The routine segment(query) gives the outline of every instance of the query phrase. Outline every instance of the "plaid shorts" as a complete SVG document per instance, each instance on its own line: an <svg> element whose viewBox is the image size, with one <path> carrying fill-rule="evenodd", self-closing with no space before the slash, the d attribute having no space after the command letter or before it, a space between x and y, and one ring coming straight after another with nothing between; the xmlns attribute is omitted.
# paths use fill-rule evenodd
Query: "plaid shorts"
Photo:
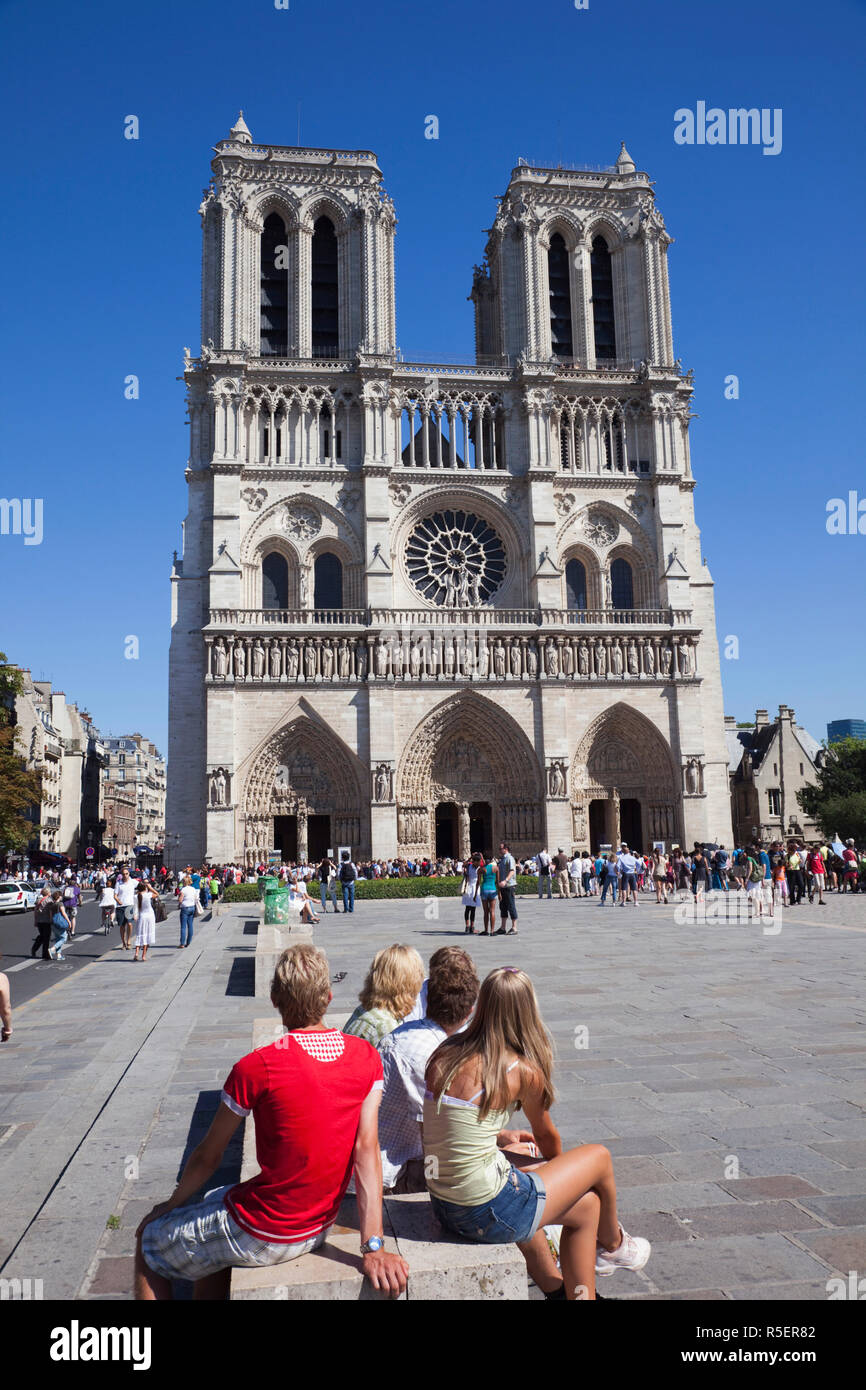
<svg viewBox="0 0 866 1390"><path fill-rule="evenodd" d="M323 1244L327 1234L326 1230L303 1242L292 1244L270 1242L249 1234L232 1218L224 1204L224 1197L235 1183L211 1190L201 1201L169 1212L150 1223L142 1234L142 1251L145 1262L151 1270L167 1279L198 1280L228 1267L266 1267L289 1261L314 1250Z"/></svg>

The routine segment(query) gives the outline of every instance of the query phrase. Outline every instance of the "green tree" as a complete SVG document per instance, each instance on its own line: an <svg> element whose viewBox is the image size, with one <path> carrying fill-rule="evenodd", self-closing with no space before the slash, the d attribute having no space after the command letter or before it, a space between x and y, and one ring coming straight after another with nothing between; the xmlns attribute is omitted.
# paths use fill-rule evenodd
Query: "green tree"
<svg viewBox="0 0 866 1390"><path fill-rule="evenodd" d="M28 812L41 801L41 780L38 774L27 770L26 762L16 750L17 727L14 716L14 698L23 692L23 677L20 669L9 663L5 653L0 652L0 850L11 851L23 849L38 835L39 826L28 818Z"/></svg>
<svg viewBox="0 0 866 1390"><path fill-rule="evenodd" d="M852 838L861 844L866 842L866 740L848 738L826 746L816 785L805 787L796 794L801 810L817 822L823 834L828 837L838 834L842 839Z"/></svg>

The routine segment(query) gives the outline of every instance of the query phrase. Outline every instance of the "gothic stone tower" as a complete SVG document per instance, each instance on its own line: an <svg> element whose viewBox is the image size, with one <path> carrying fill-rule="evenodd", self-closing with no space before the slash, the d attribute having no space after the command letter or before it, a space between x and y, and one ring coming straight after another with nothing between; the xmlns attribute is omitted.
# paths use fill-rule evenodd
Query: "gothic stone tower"
<svg viewBox="0 0 866 1390"><path fill-rule="evenodd" d="M185 361L190 421L189 510L173 583L168 831L180 835L179 858L257 861L272 847L301 860L347 844L358 857L487 851L505 837L518 854L548 847L730 839L731 827L713 591L694 519L688 433L692 384L673 357L667 274L668 237L647 177L623 148L615 167L601 173L520 166L513 171L474 281L477 365L405 362L396 350L393 259L394 212L373 153L255 145L241 117L217 151L203 205L202 355Z"/></svg>

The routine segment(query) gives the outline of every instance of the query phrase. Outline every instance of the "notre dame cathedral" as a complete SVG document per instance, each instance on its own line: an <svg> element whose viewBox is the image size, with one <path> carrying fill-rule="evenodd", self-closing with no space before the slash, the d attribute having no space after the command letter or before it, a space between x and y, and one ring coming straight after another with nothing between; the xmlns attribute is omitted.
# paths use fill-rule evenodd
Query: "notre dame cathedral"
<svg viewBox="0 0 866 1390"><path fill-rule="evenodd" d="M242 116L217 149L200 211L203 226L201 351L184 357L190 433L183 553L173 567L167 824L182 862L257 861L276 849L288 860L310 860L345 845L359 858L488 851L505 838L517 854L626 841L632 847L732 839L714 592L694 518L689 433L692 380L674 357L668 286L668 235L649 180L623 146L615 165L603 171L517 166L512 172L470 287L475 309L475 365L405 361L397 349L393 246L397 218L374 153L255 144Z"/></svg>

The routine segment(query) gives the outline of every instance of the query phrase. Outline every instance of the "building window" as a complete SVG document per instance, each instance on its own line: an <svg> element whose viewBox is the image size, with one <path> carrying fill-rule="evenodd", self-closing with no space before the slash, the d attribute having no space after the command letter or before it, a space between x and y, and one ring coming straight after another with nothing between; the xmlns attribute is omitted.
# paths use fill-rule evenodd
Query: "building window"
<svg viewBox="0 0 866 1390"><path fill-rule="evenodd" d="M567 608L574 610L587 610L587 584L585 567L582 562L576 559L571 559L566 566L566 578Z"/></svg>
<svg viewBox="0 0 866 1390"><path fill-rule="evenodd" d="M573 357L573 344L570 285L568 253L562 235L556 232L551 239L548 254L548 264L551 340L553 354L558 357L569 358Z"/></svg>
<svg viewBox="0 0 866 1390"><path fill-rule="evenodd" d="M612 562L610 569L611 585L611 601L614 609L632 609L634 605L634 590L632 569L629 563L623 559L617 559Z"/></svg>
<svg viewBox="0 0 866 1390"><path fill-rule="evenodd" d="M281 217L273 212L266 218L261 238L260 301L261 355L286 355L288 350L288 279L285 264L281 270L277 264L281 247L284 257L287 240L286 228Z"/></svg>
<svg viewBox="0 0 866 1390"><path fill-rule="evenodd" d="M804 775L804 764L802 762L799 764L800 776Z"/></svg>
<svg viewBox="0 0 866 1390"><path fill-rule="evenodd" d="M769 810L769 814L773 816L779 816L781 813L781 794L779 789L768 789Z"/></svg>
<svg viewBox="0 0 866 1390"><path fill-rule="evenodd" d="M338 251L337 240L333 225L329 218L322 216L317 219L314 228L311 252L311 271L312 353L314 357L339 355L338 307Z"/></svg>
<svg viewBox="0 0 866 1390"><path fill-rule="evenodd" d="M598 236L593 240L591 255L591 274L595 352L596 360L616 359L616 350L612 266L609 248L603 237Z"/></svg>
<svg viewBox="0 0 866 1390"><path fill-rule="evenodd" d="M314 606L315 610L328 609L340 609L343 605L343 584L342 563L337 556L329 552L325 552L316 557L314 568Z"/></svg>
<svg viewBox="0 0 866 1390"><path fill-rule="evenodd" d="M265 555L262 565L262 608L270 610L288 609L288 564L284 556L275 551Z"/></svg>

